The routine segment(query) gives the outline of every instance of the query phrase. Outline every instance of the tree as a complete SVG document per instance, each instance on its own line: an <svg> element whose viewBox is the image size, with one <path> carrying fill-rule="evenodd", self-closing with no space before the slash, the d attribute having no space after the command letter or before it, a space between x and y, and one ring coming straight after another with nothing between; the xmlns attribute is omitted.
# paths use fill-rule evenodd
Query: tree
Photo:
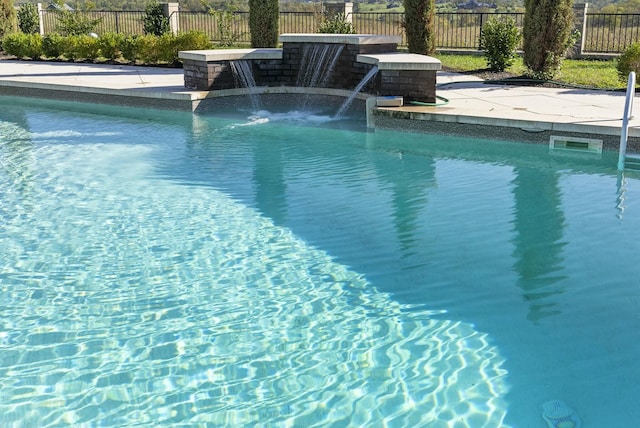
<svg viewBox="0 0 640 428"><path fill-rule="evenodd" d="M166 33L170 32L170 26L169 19L164 14L163 6L156 0L155 0L146 5L145 12L143 19L143 33L157 36L160 36Z"/></svg>
<svg viewBox="0 0 640 428"><path fill-rule="evenodd" d="M409 52L421 54L432 54L435 50L435 0L403 0L405 11L404 26L406 31L408 47Z"/></svg>
<svg viewBox="0 0 640 428"><path fill-rule="evenodd" d="M249 0L249 24L251 36L251 46L255 48L266 47L264 48L276 47L278 43L279 11L278 0Z"/></svg>
<svg viewBox="0 0 640 428"><path fill-rule="evenodd" d="M524 53L523 60L531 76L540 79L552 79L558 71L566 53L571 44L573 25L573 0L525 0L525 14L523 24L523 47Z"/></svg>
<svg viewBox="0 0 640 428"><path fill-rule="evenodd" d="M39 24L39 15L38 8L36 3L23 3L17 12L18 24L21 31L26 34L34 34L39 33L40 29Z"/></svg>
<svg viewBox="0 0 640 428"><path fill-rule="evenodd" d="M0 42L4 36L14 32L17 30L17 23L16 14L13 2L13 0L0 0Z"/></svg>

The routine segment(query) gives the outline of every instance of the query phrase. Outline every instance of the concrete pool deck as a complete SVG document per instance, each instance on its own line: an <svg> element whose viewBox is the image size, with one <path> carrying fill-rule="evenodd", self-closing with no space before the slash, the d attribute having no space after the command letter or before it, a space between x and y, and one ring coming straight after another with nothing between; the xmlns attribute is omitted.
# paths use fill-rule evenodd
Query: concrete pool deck
<svg viewBox="0 0 640 428"><path fill-rule="evenodd" d="M475 77L455 73L437 72L437 96L446 98L448 103L438 106L406 106L394 108L379 108L374 116L396 119L405 122L429 124L438 123L446 128L457 124L509 128L532 132L556 132L606 136L610 140L620 136L625 97L625 93L569 88L553 88L488 84ZM178 68L142 67L119 65L4 60L0 60L0 95L11 95L147 107L192 110L193 104L212 96L209 92L187 90L184 86L183 70ZM629 138L640 138L640 115L630 121Z"/></svg>

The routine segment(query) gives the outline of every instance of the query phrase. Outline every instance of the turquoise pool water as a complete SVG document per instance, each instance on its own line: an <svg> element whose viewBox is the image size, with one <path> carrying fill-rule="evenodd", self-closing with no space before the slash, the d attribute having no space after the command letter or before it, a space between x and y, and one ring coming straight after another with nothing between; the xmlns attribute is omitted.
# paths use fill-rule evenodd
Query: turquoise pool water
<svg viewBox="0 0 640 428"><path fill-rule="evenodd" d="M370 133L322 114L240 114L221 117L61 104L38 107L15 98L0 98L0 414L6 427L85 426L234 426L545 427L541 405L553 399L566 401L587 427L630 427L640 420L640 263L640 179L627 175L620 192L613 153L598 158L552 153L545 146L382 131Z"/></svg>

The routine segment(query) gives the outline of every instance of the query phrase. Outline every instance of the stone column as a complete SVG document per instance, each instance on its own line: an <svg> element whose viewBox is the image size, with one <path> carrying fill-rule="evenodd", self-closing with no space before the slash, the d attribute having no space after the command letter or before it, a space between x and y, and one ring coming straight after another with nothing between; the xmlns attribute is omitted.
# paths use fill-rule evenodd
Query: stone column
<svg viewBox="0 0 640 428"><path fill-rule="evenodd" d="M581 57L584 51L586 31L588 3L580 3L574 5L574 31L579 31L580 35L573 46L569 50L567 54L567 58L576 59Z"/></svg>
<svg viewBox="0 0 640 428"><path fill-rule="evenodd" d="M39 34L42 36L46 35L45 34L44 30L43 13L44 9L42 3L37 3L37 8L39 20Z"/></svg>
<svg viewBox="0 0 640 428"><path fill-rule="evenodd" d="M178 15L179 7L179 3L162 3L164 16L168 18L170 27L172 34L177 35L179 31L179 19Z"/></svg>
<svg viewBox="0 0 640 428"><path fill-rule="evenodd" d="M347 22L352 22L353 16L353 2L343 2L341 3L324 3L324 12L326 17L330 19L337 15L344 15Z"/></svg>

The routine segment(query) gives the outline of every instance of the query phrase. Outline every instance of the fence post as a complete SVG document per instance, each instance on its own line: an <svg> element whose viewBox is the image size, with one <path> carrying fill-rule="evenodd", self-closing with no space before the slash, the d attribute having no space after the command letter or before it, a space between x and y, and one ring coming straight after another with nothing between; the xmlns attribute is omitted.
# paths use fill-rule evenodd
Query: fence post
<svg viewBox="0 0 640 428"><path fill-rule="evenodd" d="M179 31L179 18L178 14L179 8L179 3L162 3L164 16L168 18L170 27L172 34L177 35Z"/></svg>
<svg viewBox="0 0 640 428"><path fill-rule="evenodd" d="M484 15L486 15L482 12L480 12L480 19L479 26L480 30L479 31L478 46L478 50L482 51L484 49L482 45L482 34L484 23Z"/></svg>
<svg viewBox="0 0 640 428"><path fill-rule="evenodd" d="M39 33L42 37L43 36L45 35L44 28L44 18L43 20L44 10L42 4L43 3L37 3L37 8L39 19Z"/></svg>
<svg viewBox="0 0 640 428"><path fill-rule="evenodd" d="M337 15L344 15L346 22L352 22L353 16L353 2L345 2L343 3L324 3L325 12L325 16L330 19Z"/></svg>
<svg viewBox="0 0 640 428"><path fill-rule="evenodd" d="M583 54L586 40L587 20L588 3L574 4L574 31L580 31L580 37L576 41L573 47L571 47L567 53L567 58L574 59L580 58Z"/></svg>

